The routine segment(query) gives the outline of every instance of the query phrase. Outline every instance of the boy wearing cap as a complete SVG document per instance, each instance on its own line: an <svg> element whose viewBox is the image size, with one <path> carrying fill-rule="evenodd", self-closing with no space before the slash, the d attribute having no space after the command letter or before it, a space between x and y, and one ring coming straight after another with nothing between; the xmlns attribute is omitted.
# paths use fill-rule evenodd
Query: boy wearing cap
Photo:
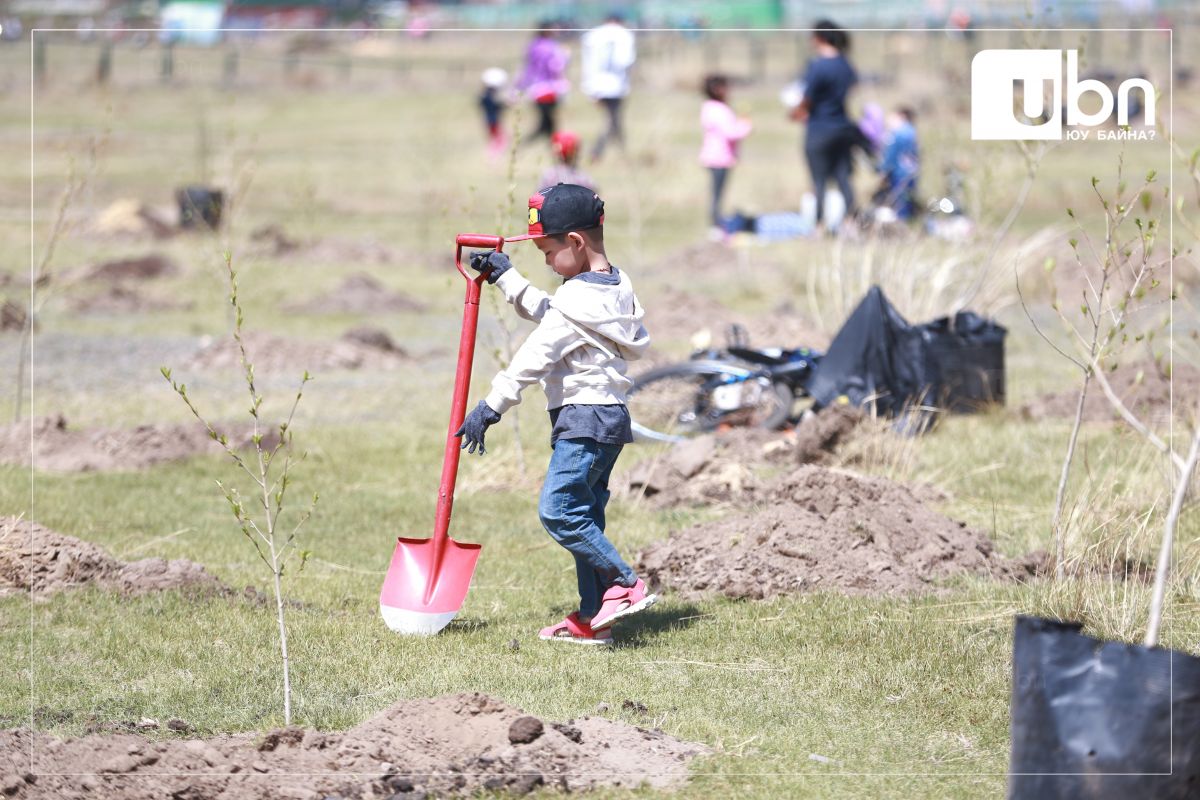
<svg viewBox="0 0 1200 800"><path fill-rule="evenodd" d="M632 441L631 421L624 399L633 382L626 375L627 362L642 357L650 342L642 321L643 311L627 275L609 263L603 244L604 204L594 192L582 186L559 183L530 197L528 234L514 239L532 239L563 284L552 296L540 290L518 273L506 255L492 251L473 254L470 264L501 289L519 316L539 323L504 370L495 376L489 394L471 411L455 435L462 436L462 447L483 455L485 430L519 401L522 389L539 381L546 394L551 423L552 453L539 504L539 516L548 533L575 557L581 608L540 632L541 639L595 645L612 644L611 623L648 607L657 601L604 535L609 476L623 445Z"/></svg>

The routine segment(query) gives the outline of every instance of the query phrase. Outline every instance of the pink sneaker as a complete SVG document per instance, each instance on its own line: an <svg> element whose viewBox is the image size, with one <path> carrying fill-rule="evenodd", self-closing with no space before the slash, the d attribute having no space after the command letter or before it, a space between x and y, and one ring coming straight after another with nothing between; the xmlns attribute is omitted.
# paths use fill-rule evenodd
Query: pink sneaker
<svg viewBox="0 0 1200 800"><path fill-rule="evenodd" d="M604 594L600 610L591 621L592 626L607 627L618 619L638 612L654 604L657 600L657 596L653 594L647 594L644 580L638 579L633 587L626 587L615 585L609 588Z"/></svg>
<svg viewBox="0 0 1200 800"><path fill-rule="evenodd" d="M590 625L579 621L577 612L573 612L561 622L542 629L539 635L541 640L569 642L577 644L606 646L612 644L611 628L607 627L597 630Z"/></svg>

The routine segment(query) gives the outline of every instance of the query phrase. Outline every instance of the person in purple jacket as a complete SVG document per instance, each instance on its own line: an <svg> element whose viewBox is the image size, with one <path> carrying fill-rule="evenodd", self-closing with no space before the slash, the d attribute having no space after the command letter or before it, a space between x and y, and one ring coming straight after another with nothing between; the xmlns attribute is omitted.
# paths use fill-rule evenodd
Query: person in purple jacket
<svg viewBox="0 0 1200 800"><path fill-rule="evenodd" d="M538 115L539 125L524 142L529 143L541 137L552 137L556 130L556 114L559 101L569 90L569 83L565 76L570 53L556 40L554 27L551 23L542 22L526 53L524 68L515 86L534 102Z"/></svg>

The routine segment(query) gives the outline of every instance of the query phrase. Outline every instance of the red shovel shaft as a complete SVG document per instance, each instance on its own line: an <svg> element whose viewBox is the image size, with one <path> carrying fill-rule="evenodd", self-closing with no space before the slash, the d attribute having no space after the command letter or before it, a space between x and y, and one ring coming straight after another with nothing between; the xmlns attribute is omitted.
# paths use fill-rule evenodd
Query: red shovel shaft
<svg viewBox="0 0 1200 800"><path fill-rule="evenodd" d="M481 284L487 273L473 276L462 265L462 249L468 247L501 250L504 241L502 237L482 234L461 234L456 237L456 267L466 280L466 290L463 323L461 332L455 382L441 477L433 538L434 549L433 574L438 575L448 537L448 533L461 450L459 438L455 434L465 419L477 329ZM426 603L432 594L435 584L431 580L426 593Z"/></svg>
<svg viewBox="0 0 1200 800"><path fill-rule="evenodd" d="M467 282L458 361L433 536L429 539L398 537L380 594L380 612L389 629L404 635L434 635L448 625L461 608L468 590L482 545L456 541L448 536L461 444L455 434L465 417L476 335L481 283L485 276L469 273L462 264L463 247L472 247L499 250L504 241L500 236L464 234L456 238L456 266Z"/></svg>

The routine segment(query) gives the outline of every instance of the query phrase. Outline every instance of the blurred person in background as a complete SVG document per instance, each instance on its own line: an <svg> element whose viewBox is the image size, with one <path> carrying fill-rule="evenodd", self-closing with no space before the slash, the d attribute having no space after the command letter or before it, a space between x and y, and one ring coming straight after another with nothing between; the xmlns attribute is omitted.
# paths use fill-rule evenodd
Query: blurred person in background
<svg viewBox="0 0 1200 800"><path fill-rule="evenodd" d="M543 22L539 27L526 53L524 68L515 87L533 101L538 115L538 126L525 141L529 143L544 136L550 138L557 129L556 115L559 102L569 89L569 83L565 76L570 53L555 39L555 28L551 22Z"/></svg>
<svg viewBox="0 0 1200 800"><path fill-rule="evenodd" d="M806 123L804 150L813 184L816 206L816 223L819 229L823 227L825 190L830 177L835 181L844 199L847 218L855 213L854 195L850 180L853 145L865 145L866 138L846 112L846 97L858 81L857 73L846 56L850 43L847 32L826 19L814 24L811 41L816 55L809 63L803 78L803 100L792 110L791 119Z"/></svg>
<svg viewBox="0 0 1200 800"><path fill-rule="evenodd" d="M479 101L488 135L488 152L490 157L497 158L505 149L507 141L501 122L506 105L500 95L501 91L507 83L508 76L505 70L495 67L484 70L481 77L483 88Z"/></svg>
<svg viewBox="0 0 1200 800"><path fill-rule="evenodd" d="M597 192L597 187L590 176L578 169L577 165L581 141L577 134L568 130L559 130L550 138L554 161L542 174L538 184L539 191L561 183L579 185Z"/></svg>
<svg viewBox="0 0 1200 800"><path fill-rule="evenodd" d="M730 171L737 162L738 143L752 131L752 124L748 119L740 118L728 104L729 81L725 75L711 74L704 79L703 92L706 98L702 106L700 116L703 138L700 154L700 162L711 172L710 238L723 239L724 235L720 210L722 197Z"/></svg>
<svg viewBox="0 0 1200 800"><path fill-rule="evenodd" d="M876 203L893 211L899 220L911 220L915 214L917 206L915 193L919 172L919 150L914 122L916 113L910 107L901 106L889 113L886 118L887 132L878 169L881 174L881 184L874 197Z"/></svg>
<svg viewBox="0 0 1200 800"><path fill-rule="evenodd" d="M625 27L620 14L611 13L603 24L586 32L581 41L582 91L604 108L607 114L607 129L596 141L591 154L593 163L601 158L606 146L612 141L624 147L624 136L621 119L622 102L629 92L629 71L636 59L636 48L633 33Z"/></svg>

